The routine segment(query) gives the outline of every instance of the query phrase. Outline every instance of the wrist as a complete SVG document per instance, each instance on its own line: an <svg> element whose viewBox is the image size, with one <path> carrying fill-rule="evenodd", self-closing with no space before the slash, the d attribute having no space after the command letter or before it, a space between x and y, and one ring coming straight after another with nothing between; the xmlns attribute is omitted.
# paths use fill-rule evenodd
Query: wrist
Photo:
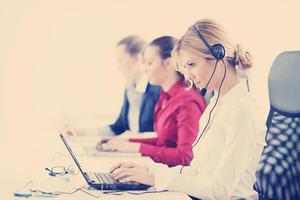
<svg viewBox="0 0 300 200"><path fill-rule="evenodd" d="M132 150L133 152L138 153L140 149L140 145L142 144L138 143L132 143Z"/></svg>

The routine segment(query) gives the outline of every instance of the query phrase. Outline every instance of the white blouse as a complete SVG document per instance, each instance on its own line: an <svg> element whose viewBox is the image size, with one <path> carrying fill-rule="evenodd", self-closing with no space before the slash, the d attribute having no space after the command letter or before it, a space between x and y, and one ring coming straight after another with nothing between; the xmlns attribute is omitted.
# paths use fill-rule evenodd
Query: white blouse
<svg viewBox="0 0 300 200"><path fill-rule="evenodd" d="M236 85L220 99L216 107L212 113L209 125L203 134L197 145L193 148L194 158L190 166L184 167L180 175L181 166L170 168L165 165L152 162L149 165L150 170L155 176L155 186L158 190L165 189L184 192L192 196L203 199L238 199L242 198L249 199L258 199L257 193L252 189L256 179L255 174L263 148L266 145L265 140L266 129L265 124L259 109L250 93L247 90L246 82L242 81ZM216 102L217 93L211 100L200 120L200 127L198 138L207 122L209 113Z"/></svg>
<svg viewBox="0 0 300 200"><path fill-rule="evenodd" d="M139 122L140 118L141 107L143 99L143 96L146 91L148 83L149 80L147 75L143 75L135 86L134 86L133 82L129 83L127 87L127 96L129 104L128 115L128 122L130 131L136 133L140 132Z"/></svg>

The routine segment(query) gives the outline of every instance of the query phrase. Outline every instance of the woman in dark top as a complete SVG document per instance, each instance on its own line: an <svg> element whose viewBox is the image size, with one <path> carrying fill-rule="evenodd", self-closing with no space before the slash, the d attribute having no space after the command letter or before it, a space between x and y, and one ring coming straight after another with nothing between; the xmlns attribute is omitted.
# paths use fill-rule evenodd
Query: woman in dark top
<svg viewBox="0 0 300 200"><path fill-rule="evenodd" d="M123 39L117 44L116 51L116 55L118 63L118 67L127 80L127 84L124 95L124 99L120 114L116 121L105 129L101 131L100 135L104 134L117 135L124 133L125 131L129 131L137 133L148 132L153 131L154 107L159 97L160 87L149 84L147 76L145 76L145 70L142 64L142 53L145 46L145 42L137 36L130 36Z"/></svg>
<svg viewBox="0 0 300 200"><path fill-rule="evenodd" d="M129 36L119 41L116 47L116 55L118 68L126 80L126 85L124 93L124 98L120 113L118 117L114 123L97 129L96 134L100 136L105 136L128 135L122 133L138 133L153 132L154 110L155 105L159 98L160 92L160 87L149 84L149 78L145 72L145 68L143 64L143 58L142 53L145 47L146 42L137 36ZM76 134L82 136L88 134L83 129L73 128L76 132ZM66 132L73 136L72 131L67 128ZM130 134L134 136L138 134Z"/></svg>

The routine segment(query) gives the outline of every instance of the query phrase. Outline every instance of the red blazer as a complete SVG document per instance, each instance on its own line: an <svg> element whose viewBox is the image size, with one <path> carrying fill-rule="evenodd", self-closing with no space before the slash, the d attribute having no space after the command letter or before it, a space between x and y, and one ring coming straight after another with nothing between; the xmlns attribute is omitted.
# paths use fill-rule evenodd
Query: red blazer
<svg viewBox="0 0 300 200"><path fill-rule="evenodd" d="M151 157L154 161L172 166L181 165L189 165L193 158L192 144L196 140L199 130L199 120L205 108L205 100L200 96L198 91L194 89L187 90L183 82L184 81L177 81L167 92L161 91L160 97L155 107L154 129L157 133L157 138L136 139L132 138L128 141L142 143L139 150L142 155Z"/></svg>

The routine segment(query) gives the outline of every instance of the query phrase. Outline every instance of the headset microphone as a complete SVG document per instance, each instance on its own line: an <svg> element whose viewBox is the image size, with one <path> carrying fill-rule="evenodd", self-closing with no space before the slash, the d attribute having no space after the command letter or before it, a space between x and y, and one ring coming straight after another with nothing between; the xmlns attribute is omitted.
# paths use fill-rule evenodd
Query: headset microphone
<svg viewBox="0 0 300 200"><path fill-rule="evenodd" d="M205 96L207 92L207 89L206 88L202 88L200 91L200 95L203 96Z"/></svg>
<svg viewBox="0 0 300 200"><path fill-rule="evenodd" d="M211 80L215 73L217 64L218 64L219 60L217 60L215 64L213 72L210 77L205 87L200 90L200 94L201 96L205 96L207 92L207 87L208 87Z"/></svg>
<svg viewBox="0 0 300 200"><path fill-rule="evenodd" d="M200 39L202 40L205 45L209 50L216 60L216 64L215 64L213 73L212 74L209 79L209 80L206 85L206 87L202 88L200 91L201 96L205 96L207 92L207 88L211 80L215 73L217 64L219 60L222 60L225 56L225 49L223 45L219 44L215 44L212 46L210 46L206 40L202 35L198 29L197 29L195 25L194 24L191 28L192 31L197 34Z"/></svg>

